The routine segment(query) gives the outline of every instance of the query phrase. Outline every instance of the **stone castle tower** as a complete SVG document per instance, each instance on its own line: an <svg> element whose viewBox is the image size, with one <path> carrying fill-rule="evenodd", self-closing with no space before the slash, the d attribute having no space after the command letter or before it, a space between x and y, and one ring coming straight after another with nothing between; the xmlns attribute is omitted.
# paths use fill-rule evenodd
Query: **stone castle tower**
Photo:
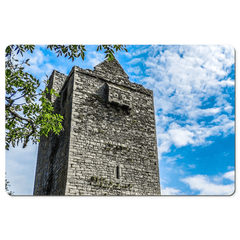
<svg viewBox="0 0 240 240"><path fill-rule="evenodd" d="M54 70L50 78L49 88L54 88L56 92L60 94L60 98L52 97L55 112L60 113L64 116L63 129L59 135L50 134L48 138L44 136L40 138L34 189L34 195L160 195L160 185L155 122L153 98L153 92L138 84L130 82L128 76L116 59L110 62L106 60L94 67L94 70L84 69L74 66L68 76Z"/></svg>

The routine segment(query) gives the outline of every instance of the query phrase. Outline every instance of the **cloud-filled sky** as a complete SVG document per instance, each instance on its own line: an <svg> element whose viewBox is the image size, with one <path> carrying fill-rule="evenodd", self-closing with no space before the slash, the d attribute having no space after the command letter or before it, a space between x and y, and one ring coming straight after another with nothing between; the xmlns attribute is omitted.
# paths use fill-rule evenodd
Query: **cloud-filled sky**
<svg viewBox="0 0 240 240"><path fill-rule="evenodd" d="M208 45L200 46L194 45L168 46L132 46L128 45L128 53L122 52L117 54L116 58L129 76L130 81L138 83L154 91L154 98L159 160L161 189L162 195L229 195L234 192L235 152L235 53L233 47L226 45ZM104 60L104 54L96 51L96 46L87 46L87 52L85 61L79 59L73 62L63 57L57 58L55 54L42 46L38 46L33 54L26 54L25 58L29 58L31 66L26 69L39 79L44 80L55 69L67 75L75 64L83 68L93 69L95 65ZM11 185L10 189L18 195L32 195L37 156L37 145L29 145L25 150L20 147L12 148L6 152L6 167L7 177Z"/></svg>

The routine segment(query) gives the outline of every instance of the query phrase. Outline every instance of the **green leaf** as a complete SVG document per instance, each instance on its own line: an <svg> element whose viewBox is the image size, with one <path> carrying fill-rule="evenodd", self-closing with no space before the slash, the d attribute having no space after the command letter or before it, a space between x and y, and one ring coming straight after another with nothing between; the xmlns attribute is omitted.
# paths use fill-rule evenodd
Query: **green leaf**
<svg viewBox="0 0 240 240"><path fill-rule="evenodd" d="M10 69L6 69L5 74L7 78L11 76L11 70Z"/></svg>
<svg viewBox="0 0 240 240"><path fill-rule="evenodd" d="M55 90L53 89L50 90L50 95L54 94L55 92Z"/></svg>
<svg viewBox="0 0 240 240"><path fill-rule="evenodd" d="M6 149L9 149L10 144L16 143L20 140L22 140L26 143L30 139L35 143L39 142L39 137L42 135L48 136L49 132L53 132L55 134L59 134L63 127L62 124L64 118L59 114L54 114L53 104L47 97L49 93L59 97L61 96L52 89L48 89L47 86L43 92L40 88L40 80L35 78L35 77L26 71L25 66L28 65L29 60L23 61L22 62L14 59L14 55L20 54L22 55L28 51L32 52L36 46L32 45L14 45L6 47L5 55L13 59L13 66L7 66L7 59L5 63L6 68L5 73L5 80L6 84L5 91L6 95L10 99L6 99L6 104L13 106L7 110L7 107L5 112L6 124ZM72 61L77 58L85 59L85 52L86 50L84 45L48 45L47 48L55 52L59 56L69 57ZM97 51L105 50L105 59L113 60L115 52L122 50L127 51L125 45L98 45ZM20 98L26 102L20 105L14 105L14 101ZM13 117L11 111L18 113L19 117ZM19 93L19 96L15 95L13 99L11 98L15 93ZM48 76L45 85L49 84L49 80ZM39 104L35 103L37 99L41 102ZM21 119L23 116L25 120Z"/></svg>

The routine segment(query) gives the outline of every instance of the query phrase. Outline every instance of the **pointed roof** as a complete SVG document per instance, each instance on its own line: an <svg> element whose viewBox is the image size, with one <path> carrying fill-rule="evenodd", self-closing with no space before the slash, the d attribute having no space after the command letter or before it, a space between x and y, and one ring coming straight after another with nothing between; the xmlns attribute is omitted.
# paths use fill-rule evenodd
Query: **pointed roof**
<svg viewBox="0 0 240 240"><path fill-rule="evenodd" d="M107 73L108 74L113 75L113 77L119 76L117 77L125 78L129 79L129 77L124 70L118 61L117 61L115 57L114 60L108 61L109 60L105 60L94 67L94 71Z"/></svg>
<svg viewBox="0 0 240 240"><path fill-rule="evenodd" d="M124 70L118 61L114 58L115 59L111 61L105 60L94 67L94 70L88 70L89 71L86 73L97 77L99 77L110 83L127 88L129 88L149 95L153 95L153 91L145 88L140 84L139 84L129 81L129 77ZM84 70L85 73L87 70Z"/></svg>

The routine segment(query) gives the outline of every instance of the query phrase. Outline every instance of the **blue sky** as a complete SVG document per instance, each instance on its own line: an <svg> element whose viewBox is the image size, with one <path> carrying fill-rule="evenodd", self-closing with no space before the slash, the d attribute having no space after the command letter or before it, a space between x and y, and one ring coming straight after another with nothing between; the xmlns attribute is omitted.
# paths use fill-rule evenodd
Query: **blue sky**
<svg viewBox="0 0 240 240"><path fill-rule="evenodd" d="M234 131L235 115L235 77L234 50L232 46L224 45L208 45L200 46L196 45L166 46L143 46L139 45L133 46L128 45L128 53L122 52L117 54L116 58L129 76L131 81L141 84L154 91L154 98L160 172L160 179L162 195L229 195L234 192L235 150L235 135ZM11 184L10 190L14 191L16 195L32 195L37 156L37 145L29 144L28 148L15 147L6 152L6 166L7 178ZM57 58L53 52L49 51L43 46L38 46L33 54L27 54L25 58L30 58L28 71L41 80L45 79L46 73L49 77L51 72L55 69L67 75L74 65L91 69L104 59L104 54L96 51L96 46L87 46L87 52L85 61L79 59L73 62L63 57Z"/></svg>

